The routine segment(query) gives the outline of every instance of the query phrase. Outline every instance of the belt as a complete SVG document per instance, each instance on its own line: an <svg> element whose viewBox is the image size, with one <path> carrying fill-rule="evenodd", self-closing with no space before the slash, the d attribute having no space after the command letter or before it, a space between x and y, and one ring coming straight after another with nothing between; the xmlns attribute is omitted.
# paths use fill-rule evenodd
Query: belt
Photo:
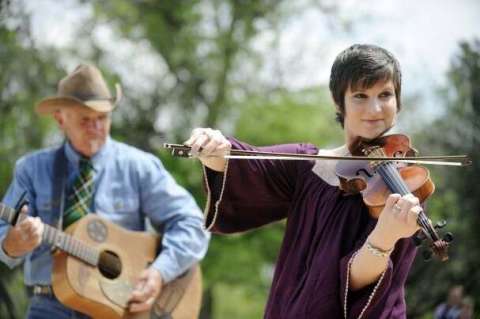
<svg viewBox="0 0 480 319"><path fill-rule="evenodd" d="M31 293L33 295L43 295L52 296L54 295L53 290L51 286L39 285L35 285L33 286L29 286L28 289Z"/></svg>

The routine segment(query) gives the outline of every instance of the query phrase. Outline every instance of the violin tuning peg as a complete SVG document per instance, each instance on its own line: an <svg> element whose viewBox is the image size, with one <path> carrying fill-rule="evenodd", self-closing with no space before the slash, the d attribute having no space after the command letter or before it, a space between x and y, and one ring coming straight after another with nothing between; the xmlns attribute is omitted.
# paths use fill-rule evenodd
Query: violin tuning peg
<svg viewBox="0 0 480 319"><path fill-rule="evenodd" d="M441 220L437 222L434 227L435 229L439 229L445 227L447 223L446 220Z"/></svg>
<svg viewBox="0 0 480 319"><path fill-rule="evenodd" d="M433 253L432 252L431 250L424 250L423 249L422 254L424 261L430 261Z"/></svg>
<svg viewBox="0 0 480 319"><path fill-rule="evenodd" d="M443 240L448 243L452 242L454 238L452 233L450 232L448 232L444 235Z"/></svg>

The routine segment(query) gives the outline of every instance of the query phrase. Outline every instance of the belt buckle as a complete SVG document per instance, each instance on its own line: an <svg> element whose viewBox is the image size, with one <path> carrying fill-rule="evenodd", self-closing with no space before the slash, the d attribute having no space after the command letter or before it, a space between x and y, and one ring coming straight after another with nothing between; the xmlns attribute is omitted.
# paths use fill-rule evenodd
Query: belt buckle
<svg viewBox="0 0 480 319"><path fill-rule="evenodd" d="M45 286L35 285L33 288L33 294L36 295L50 295L52 294L52 290L50 286Z"/></svg>

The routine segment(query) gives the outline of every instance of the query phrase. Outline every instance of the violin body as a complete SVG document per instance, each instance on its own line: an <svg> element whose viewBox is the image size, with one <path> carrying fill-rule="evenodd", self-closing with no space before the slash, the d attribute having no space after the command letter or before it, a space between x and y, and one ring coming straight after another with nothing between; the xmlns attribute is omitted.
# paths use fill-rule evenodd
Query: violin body
<svg viewBox="0 0 480 319"><path fill-rule="evenodd" d="M370 166L368 162L349 162L348 164L337 167L337 173L341 173L340 182L340 187L350 193L361 192L365 203L369 207L369 211L372 217L378 218L385 204L385 200L392 192L385 183L380 175L376 174ZM435 190L435 186L431 180L429 172L425 167L419 166L407 166L399 170L399 174L405 182L410 192L418 198L422 204ZM353 183L355 186L350 185Z"/></svg>
<svg viewBox="0 0 480 319"><path fill-rule="evenodd" d="M374 167L370 161L348 161L344 160L339 162L336 168L336 173L340 180L340 187L348 193L356 193L361 192L365 203L369 208L370 214L377 219L384 206L386 198L393 192L378 173L377 175ZM423 203L434 192L435 186L431 180L429 171L425 167L417 165L412 166L408 166L403 163L396 163L397 170L407 187L409 192L413 194ZM380 146L387 157L401 157L411 156L417 152L410 146L410 139L404 135L397 134L387 136L382 139Z"/></svg>

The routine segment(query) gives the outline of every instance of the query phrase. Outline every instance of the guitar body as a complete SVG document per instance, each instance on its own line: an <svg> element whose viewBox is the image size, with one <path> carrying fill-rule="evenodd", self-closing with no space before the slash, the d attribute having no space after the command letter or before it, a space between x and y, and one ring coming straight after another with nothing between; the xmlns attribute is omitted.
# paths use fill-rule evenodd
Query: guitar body
<svg viewBox="0 0 480 319"><path fill-rule="evenodd" d="M89 214L70 226L65 232L77 240L101 252L97 268L62 251L58 251L54 254L52 284L55 295L62 303L71 308L95 318L163 318L184 319L197 318L200 309L201 297L201 274L198 266L193 267L185 274L163 287L160 295L150 313L132 314L127 311L127 302L138 277L156 258L160 241L158 236L142 232L128 231L94 214Z"/></svg>

